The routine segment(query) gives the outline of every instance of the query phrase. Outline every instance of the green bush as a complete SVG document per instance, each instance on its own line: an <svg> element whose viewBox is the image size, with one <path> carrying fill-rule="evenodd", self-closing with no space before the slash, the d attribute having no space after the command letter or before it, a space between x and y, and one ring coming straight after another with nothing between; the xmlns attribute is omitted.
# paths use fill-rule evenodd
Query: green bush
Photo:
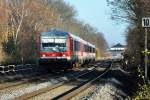
<svg viewBox="0 0 150 100"><path fill-rule="evenodd" d="M139 78L143 81L142 85L140 82L139 87L139 88L135 95L133 97L134 100L150 100L150 81L146 82L144 75L144 71L143 71L138 67Z"/></svg>
<svg viewBox="0 0 150 100"><path fill-rule="evenodd" d="M137 92L133 98L135 100L142 100L140 99L145 100L150 100L150 81L149 83L142 86L141 85L138 92L137 90Z"/></svg>

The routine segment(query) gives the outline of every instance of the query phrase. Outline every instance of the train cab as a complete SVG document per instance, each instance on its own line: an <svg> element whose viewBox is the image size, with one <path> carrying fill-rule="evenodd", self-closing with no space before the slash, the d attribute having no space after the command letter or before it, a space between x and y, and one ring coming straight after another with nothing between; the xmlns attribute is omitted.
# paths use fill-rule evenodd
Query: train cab
<svg viewBox="0 0 150 100"><path fill-rule="evenodd" d="M95 46L92 44L86 41L79 37L72 34L71 33L58 30L54 29L56 30L51 30L47 32L42 32L40 35L40 43L39 41L40 48L39 57L39 64L42 65L48 65L50 69L57 69L62 68L64 69L72 66L77 63L81 63L82 64L88 61L93 60L94 60L96 56L95 55ZM52 66L54 67L51 67Z"/></svg>

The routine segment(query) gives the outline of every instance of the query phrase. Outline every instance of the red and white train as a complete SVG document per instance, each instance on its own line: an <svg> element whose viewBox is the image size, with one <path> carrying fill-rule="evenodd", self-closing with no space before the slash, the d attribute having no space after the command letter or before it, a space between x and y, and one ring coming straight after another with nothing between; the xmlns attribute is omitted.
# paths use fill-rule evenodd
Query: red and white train
<svg viewBox="0 0 150 100"><path fill-rule="evenodd" d="M40 35L40 52L39 64L42 65L46 65L51 69L67 69L78 64L82 64L87 63L91 61L94 61L96 57L96 50L95 45L92 44L84 40L79 37L72 34L68 32L64 32L59 30L54 29L47 32L42 32Z"/></svg>

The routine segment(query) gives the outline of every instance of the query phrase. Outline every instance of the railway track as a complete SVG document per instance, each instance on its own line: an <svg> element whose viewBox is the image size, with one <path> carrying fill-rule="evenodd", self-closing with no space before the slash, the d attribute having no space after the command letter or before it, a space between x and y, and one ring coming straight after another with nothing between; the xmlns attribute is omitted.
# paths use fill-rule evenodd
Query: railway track
<svg viewBox="0 0 150 100"><path fill-rule="evenodd" d="M36 72L33 70L34 71L30 74L24 74L26 75L22 74L18 74L17 76L17 74L14 76L3 76L3 79L7 78L6 79L6 80L2 82L0 82L0 91L11 88L15 88L17 86L25 84L32 82L35 82L41 79L45 79L51 76L52 76L52 75L44 71L45 72L40 71L42 72Z"/></svg>
<svg viewBox="0 0 150 100"><path fill-rule="evenodd" d="M31 92L33 93L28 93L26 94L15 98L15 100L28 100L26 99L33 100L40 100L45 99L43 100L55 99L53 100L57 99L61 99L65 100L70 98L72 97L81 91L82 91L87 88L95 81L107 73L111 67L109 67L102 71L99 71L95 69L93 69L85 73L83 73L80 75L65 81L57 83L57 84L45 87L45 88L40 89L36 91ZM97 64L96 66L98 66Z"/></svg>
<svg viewBox="0 0 150 100"><path fill-rule="evenodd" d="M47 70L44 69L40 67L33 65L33 66L29 64L30 65L26 64L28 65L16 65L18 66L12 65L14 69L13 70L15 71L10 71L10 68L8 72L4 72L3 75L0 70L0 85L4 83L7 83L5 84L18 81L25 79L28 79L34 77L41 76L42 74L46 74L48 73ZM4 68L5 68L5 66L3 66ZM6 69L7 67L6 65Z"/></svg>
<svg viewBox="0 0 150 100"><path fill-rule="evenodd" d="M91 86L91 84L95 82L95 81L99 79L104 75L111 69L112 65L112 63L110 67L106 69L101 73L98 72L97 75L96 75L90 79L82 83L71 89L70 90L63 93L51 99L55 100L59 99L60 100L67 100L80 93L86 89Z"/></svg>
<svg viewBox="0 0 150 100"><path fill-rule="evenodd" d="M38 75L34 73L34 75L30 75L27 77L24 76L24 78L23 76L21 80L21 76L19 79L13 81L13 80L8 81L10 82L6 82L0 83L0 91L11 88L15 88L15 86L17 86L32 82L38 82L39 80L43 81L46 80L51 77L56 78L58 78L62 76L63 75L65 74L61 73L59 75L46 73L40 74L42 73L39 74L38 72Z"/></svg>
<svg viewBox="0 0 150 100"><path fill-rule="evenodd" d="M19 97L15 98L15 100L24 100L31 99L33 97L40 95L44 93L46 93L55 89L59 89L58 88L63 86L71 81L72 81L77 78L82 76L83 75L87 74L93 70L89 70L88 72L81 73L80 75L76 76L73 78L71 78L65 81L60 82L54 85L51 85L47 87L40 89L31 93L26 94Z"/></svg>
<svg viewBox="0 0 150 100"><path fill-rule="evenodd" d="M39 77L35 79L35 76L32 81L31 79L29 82L29 79L27 83L27 81L23 82L22 81L11 83L13 84L9 84L7 85L6 83L1 85L2 86L0 92L0 100L2 99L4 100L11 99L15 99L13 98L18 96L16 95L20 96L25 94L26 93L28 93L32 91L37 90L34 85L36 85L39 90L40 88L38 87L40 87L46 83L46 84L51 85L55 83L55 81L63 81L70 78L74 76L76 76L82 73L85 73L86 71L87 70L79 71L75 70L77 71L72 71L74 72L70 71L65 73L60 73L58 74L57 72L57 76L55 73L55 75L53 74L46 77L46 75L40 76ZM27 91L28 89L30 90L28 91ZM24 92L25 90L25 93L22 93ZM33 87L32 85L33 83ZM47 78L44 78L45 77ZM31 91L30 89L31 88Z"/></svg>
<svg viewBox="0 0 150 100"><path fill-rule="evenodd" d="M33 78L28 79L24 79L19 81L19 80L15 82L11 81L13 82L1 83L0 86L0 91L12 88L16 88L18 86L26 84L32 82L36 82L40 80L41 79L45 80L44 79L46 80L48 77L53 76L50 74L45 74L47 75L38 76L34 76L36 77L30 76Z"/></svg>

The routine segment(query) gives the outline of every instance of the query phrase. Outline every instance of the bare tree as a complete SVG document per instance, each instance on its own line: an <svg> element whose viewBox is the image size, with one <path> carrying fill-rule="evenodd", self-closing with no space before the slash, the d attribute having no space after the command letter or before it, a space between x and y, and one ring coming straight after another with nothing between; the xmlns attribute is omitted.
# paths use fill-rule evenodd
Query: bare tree
<svg viewBox="0 0 150 100"><path fill-rule="evenodd" d="M21 62L21 58L22 59L26 62L27 61L35 60L37 58L38 42L37 44L38 37L40 32L49 30L51 28L59 28L65 31L69 31L77 35L78 35L88 41L94 43L99 47L103 47L102 45L98 45L99 43L97 42L100 42L105 44L107 43L103 41L104 39L99 33L98 37L100 38L97 38L97 33L96 29L87 24L85 24L82 22L75 19L76 12L73 7L66 3L62 0L0 0L0 13L0 22L1 20L0 26L1 30L0 31L0 52L3 52L3 56L4 54L6 58L5 60L8 62ZM95 37L98 41L95 41ZM0 56L2 56L2 53L0 53ZM0 61L2 61L1 58Z"/></svg>
<svg viewBox="0 0 150 100"><path fill-rule="evenodd" d="M141 26L141 21L142 17L149 16L150 16L150 1L148 0L108 0L108 4L109 2L111 9L112 7L112 18L115 20L123 21L129 23L129 27L127 33L127 49L128 55L129 55L133 62L133 66L141 65L141 66L145 65L143 63L143 58L144 56L142 52L144 49L144 31L142 27ZM148 39L148 44L150 43L150 39ZM150 45L148 45L149 50L150 49ZM148 34L148 37L150 37L150 34Z"/></svg>

